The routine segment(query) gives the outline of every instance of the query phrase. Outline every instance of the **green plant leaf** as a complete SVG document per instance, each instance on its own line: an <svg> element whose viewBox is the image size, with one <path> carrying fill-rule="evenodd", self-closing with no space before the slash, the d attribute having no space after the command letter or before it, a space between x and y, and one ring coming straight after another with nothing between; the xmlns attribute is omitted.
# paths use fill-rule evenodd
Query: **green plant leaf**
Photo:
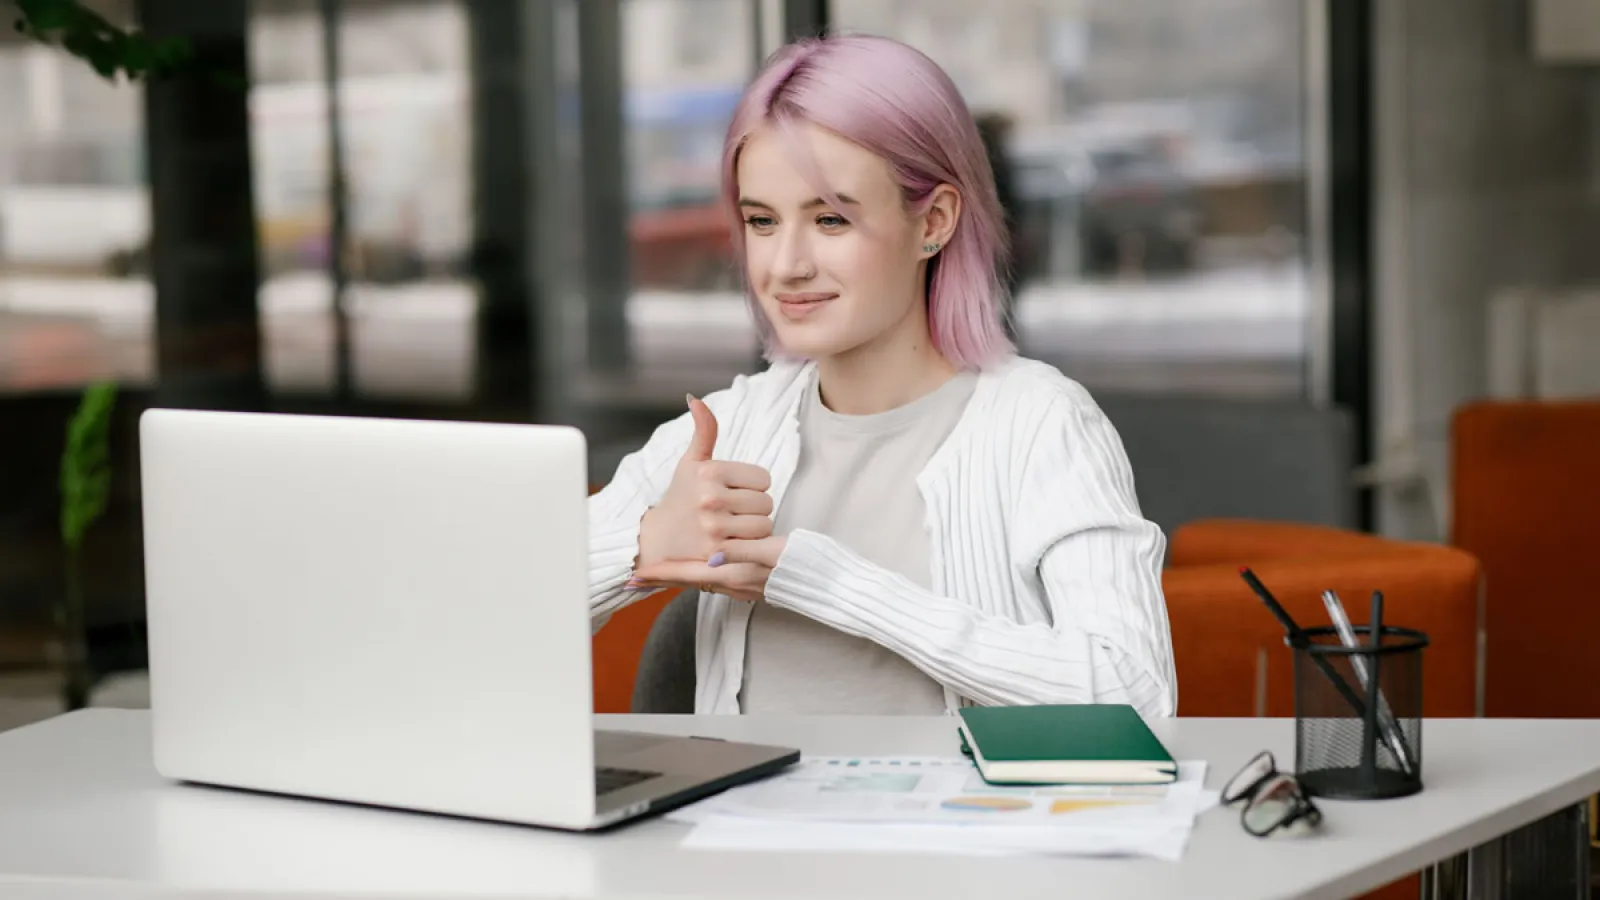
<svg viewBox="0 0 1600 900"><path fill-rule="evenodd" d="M22 24L35 31L57 30L69 27L74 17L73 3L55 0L16 0L23 16Z"/></svg>
<svg viewBox="0 0 1600 900"><path fill-rule="evenodd" d="M86 388L75 414L68 423L59 479L61 498L61 535L68 549L74 552L81 548L85 533L107 506L111 481L110 460L110 426L117 390L116 383L100 382Z"/></svg>
<svg viewBox="0 0 1600 900"><path fill-rule="evenodd" d="M16 22L16 30L40 42L59 46L68 53L86 62L103 77L114 80L120 75L131 80L174 73L193 60L192 46L182 38L156 38L138 31L120 28L86 7L78 0L14 0L22 17Z"/></svg>

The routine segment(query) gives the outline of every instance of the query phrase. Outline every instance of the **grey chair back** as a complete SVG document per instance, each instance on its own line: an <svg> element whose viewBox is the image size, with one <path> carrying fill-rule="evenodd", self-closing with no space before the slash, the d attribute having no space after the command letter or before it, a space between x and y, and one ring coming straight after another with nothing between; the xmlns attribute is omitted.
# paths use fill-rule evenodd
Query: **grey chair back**
<svg viewBox="0 0 1600 900"><path fill-rule="evenodd" d="M685 588L665 606L654 622L641 653L630 710L636 713L667 714L690 714L694 712L696 679L695 654L695 635L700 592Z"/></svg>

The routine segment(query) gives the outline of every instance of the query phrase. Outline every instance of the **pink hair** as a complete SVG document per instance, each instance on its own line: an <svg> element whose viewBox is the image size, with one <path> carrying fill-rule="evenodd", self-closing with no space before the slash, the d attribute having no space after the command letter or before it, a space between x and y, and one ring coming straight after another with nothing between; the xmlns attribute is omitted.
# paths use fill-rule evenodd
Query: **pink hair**
<svg viewBox="0 0 1600 900"><path fill-rule="evenodd" d="M930 259L926 301L933 345L959 368L976 368L1012 351L1001 321L1001 270L1010 263L1006 229L988 159L973 117L949 76L924 54L904 44L883 37L848 35L803 39L778 49L743 93L730 123L722 158L722 200L731 221L733 246L738 259L745 260L744 222L738 206L737 164L740 150L753 132L769 122L782 134L793 134L797 125L806 122L839 135L888 161L909 208L920 213L939 184L952 184L961 195L962 207L957 227L945 247ZM785 355L757 301L747 292L769 358ZM821 195L842 212L813 161L806 157L802 164Z"/></svg>

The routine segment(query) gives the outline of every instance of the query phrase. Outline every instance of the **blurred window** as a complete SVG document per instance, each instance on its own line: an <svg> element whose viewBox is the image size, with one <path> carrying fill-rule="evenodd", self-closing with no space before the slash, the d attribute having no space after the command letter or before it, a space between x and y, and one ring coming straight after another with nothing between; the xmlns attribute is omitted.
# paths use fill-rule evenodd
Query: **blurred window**
<svg viewBox="0 0 1600 900"><path fill-rule="evenodd" d="M1000 159L1013 170L1019 337L1025 353L1046 359L1091 386L1147 391L1303 397L1310 312L1303 221L1308 180L1303 150L1306 35L1301 4L1265 0L996 0L978 5L960 0L832 0L835 27L900 38L928 54L949 72L976 116L1004 118L1008 126ZM1227 52L1218 52L1217 34L1227 34Z"/></svg>

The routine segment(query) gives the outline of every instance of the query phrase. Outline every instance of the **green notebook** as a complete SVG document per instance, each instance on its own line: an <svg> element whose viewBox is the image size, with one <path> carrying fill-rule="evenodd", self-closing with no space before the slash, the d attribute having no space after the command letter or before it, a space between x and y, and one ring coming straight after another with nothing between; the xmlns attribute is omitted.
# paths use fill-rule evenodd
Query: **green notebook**
<svg viewBox="0 0 1600 900"><path fill-rule="evenodd" d="M1136 711L1127 704L999 706L960 708L963 753L970 755L984 780L997 784L1049 784L1054 783L1147 784L1172 783L1177 778L1177 763Z"/></svg>

